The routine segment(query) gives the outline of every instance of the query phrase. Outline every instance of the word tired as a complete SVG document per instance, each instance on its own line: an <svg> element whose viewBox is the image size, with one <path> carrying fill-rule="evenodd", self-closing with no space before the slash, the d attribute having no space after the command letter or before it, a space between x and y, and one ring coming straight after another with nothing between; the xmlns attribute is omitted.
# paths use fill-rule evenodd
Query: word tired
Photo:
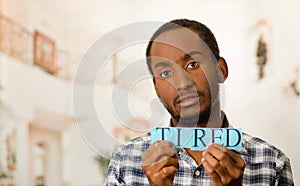
<svg viewBox="0 0 300 186"><path fill-rule="evenodd" d="M215 143L226 147L230 149L237 150L242 148L242 130L239 128L195 128L173 127L154 127L151 131L151 142L153 143L159 140L164 140L168 141L173 144L177 148L189 148L192 150L205 150L206 146L211 143Z"/></svg>

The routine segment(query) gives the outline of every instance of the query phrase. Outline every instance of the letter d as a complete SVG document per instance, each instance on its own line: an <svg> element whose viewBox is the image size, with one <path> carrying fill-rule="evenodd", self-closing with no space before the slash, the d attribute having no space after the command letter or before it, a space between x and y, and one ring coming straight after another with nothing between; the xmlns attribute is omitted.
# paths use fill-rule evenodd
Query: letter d
<svg viewBox="0 0 300 186"><path fill-rule="evenodd" d="M226 135L227 133L227 139L226 137L227 144L225 146L230 149L236 149L239 144L241 143L242 137L241 131L237 129L233 128L227 128L226 131L227 129ZM236 135L232 134L233 131L234 133L235 131ZM229 143L232 142L232 144ZM233 143L236 142L235 144ZM231 142L230 140L231 138Z"/></svg>

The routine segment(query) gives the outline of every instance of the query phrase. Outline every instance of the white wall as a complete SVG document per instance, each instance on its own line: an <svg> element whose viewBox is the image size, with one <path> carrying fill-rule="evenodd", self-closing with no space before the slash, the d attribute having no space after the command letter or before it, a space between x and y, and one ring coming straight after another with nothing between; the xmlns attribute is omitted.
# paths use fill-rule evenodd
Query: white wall
<svg viewBox="0 0 300 186"><path fill-rule="evenodd" d="M298 1L290 1L288 5L279 1L253 1L253 7L259 10L260 17L267 19L273 28L269 36L272 44L269 49L269 60L266 69L266 77L261 81L257 81L257 73L254 56L256 47L252 42L253 32L245 32L243 38L240 43L241 45L232 50L229 56L239 54L238 47L245 51L235 61L228 61L231 72L230 76L226 85L226 109L230 115L229 116L235 126L241 127L247 132L255 136L259 136L283 150L291 160L292 167L294 174L295 182L299 184L300 164L299 158L300 153L296 147L299 146L299 134L300 130L299 123L300 99L286 90L290 81L292 81L295 75L295 69L300 67L300 58L298 54L297 45L300 38L298 35L300 28L300 24L290 24L295 21L295 17L299 16L297 9L300 5ZM236 38L228 38L223 42L230 43ZM251 21L255 24L256 17Z"/></svg>
<svg viewBox="0 0 300 186"><path fill-rule="evenodd" d="M1 59L3 74L3 90L2 94L4 102L6 102L8 106L18 114L26 116L27 119L30 115L32 118L35 110L35 108L39 108L54 112L63 114L67 116L72 116L73 112L71 107L72 103L72 97L70 96L72 93L72 83L61 80L45 72L38 67L25 64L17 61L5 55L1 55Z"/></svg>
<svg viewBox="0 0 300 186"><path fill-rule="evenodd" d="M1 93L1 100L4 104L12 113L16 117L16 126L18 130L17 136L18 150L17 179L18 185L27 186L29 182L29 170L31 169L30 158L30 145L39 140L44 140L49 144L53 151L52 157L60 159L53 159L49 160L50 173L53 174L52 170L61 169L61 178L54 180L50 180L51 185L58 185L57 181L62 181L65 183L71 183L71 185L98 185L101 181L101 175L97 164L93 159L97 156L96 152L92 151L88 145L81 136L75 122L71 124L65 123L65 126L57 126L52 129L58 131L62 138L54 136L51 140L51 135L39 130L35 130L29 135L29 123L35 119L36 109L46 110L69 118L73 118L72 99L72 82L68 82L57 78L48 74L37 67L24 64L0 53L0 57L3 73L3 90ZM45 123L38 123L38 127L45 127L49 129L47 125L54 126L58 123L50 123L46 120L38 119ZM29 141L30 135L33 138ZM58 161L63 161L62 164Z"/></svg>
<svg viewBox="0 0 300 186"><path fill-rule="evenodd" d="M45 145L45 170L44 174L46 175L45 178L45 185L52 185L63 186L62 177L62 156L61 140L61 136L59 132L51 131L49 131L32 126L29 129L29 136L30 142L29 140L30 147L29 145L30 157L31 157L30 162L30 169L31 174L30 185L34 185L36 181L34 177L35 175L33 174L35 169L35 162L34 158L37 157L33 155L34 146L38 144L42 144Z"/></svg>
<svg viewBox="0 0 300 186"><path fill-rule="evenodd" d="M64 173L63 171L64 181L65 185L72 186L101 186L101 183L104 183L104 178L99 166L95 159L97 156L96 152L92 150L83 138L80 133L76 125L75 124L70 126L68 130L64 132L63 139L63 160Z"/></svg>
<svg viewBox="0 0 300 186"><path fill-rule="evenodd" d="M65 31L67 27L66 21L67 19L68 13L67 9L68 3L67 1L63 1L55 0L51 1L27 0L2 0L2 11L5 16L7 16L14 21L31 32L38 30L45 34L55 41L59 41L59 47L65 48L67 44L67 39L68 39L67 35Z"/></svg>

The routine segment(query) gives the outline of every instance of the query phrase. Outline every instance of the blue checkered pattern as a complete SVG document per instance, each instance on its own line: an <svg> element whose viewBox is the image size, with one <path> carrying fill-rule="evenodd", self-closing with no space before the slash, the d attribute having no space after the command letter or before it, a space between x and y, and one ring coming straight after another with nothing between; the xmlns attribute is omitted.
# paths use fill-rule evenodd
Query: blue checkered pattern
<svg viewBox="0 0 300 186"><path fill-rule="evenodd" d="M252 137L244 133L243 136L243 148L235 152L241 155L241 156L246 162L243 179L243 185L269 186L271 185L290 186L294 185L293 181L291 168L289 160L280 150L260 139ZM147 135L137 138L121 146L114 151L109 167L106 183L107 186L126 185L137 185L141 186L145 185L149 185L147 178L141 167L142 162L141 159L142 155L150 145L151 137L149 133ZM176 174L174 180L173 185L180 186L200 186L213 185L210 178L202 166L197 164L189 154L183 149L178 149L178 153L179 169Z"/></svg>

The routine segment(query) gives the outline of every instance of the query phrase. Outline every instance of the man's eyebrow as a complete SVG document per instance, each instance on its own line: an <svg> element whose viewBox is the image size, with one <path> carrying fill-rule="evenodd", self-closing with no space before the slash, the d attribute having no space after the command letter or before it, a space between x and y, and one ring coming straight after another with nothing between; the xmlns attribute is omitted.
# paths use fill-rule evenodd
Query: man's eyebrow
<svg viewBox="0 0 300 186"><path fill-rule="evenodd" d="M202 55L204 54L198 51L191 51L191 52L184 54L185 55L181 58L184 60L187 60L191 58L192 58L193 55ZM170 66L171 64L171 62L169 61L162 61L154 65L154 69L158 67L163 67Z"/></svg>
<svg viewBox="0 0 300 186"><path fill-rule="evenodd" d="M155 63L154 69L158 67L163 67L170 66L170 62L168 61L162 61L160 62L156 64Z"/></svg>
<svg viewBox="0 0 300 186"><path fill-rule="evenodd" d="M196 54L201 55L202 55L204 54L198 51L192 51L190 52L185 54L182 58L183 60L187 60L191 58L192 58L193 55L198 55Z"/></svg>

